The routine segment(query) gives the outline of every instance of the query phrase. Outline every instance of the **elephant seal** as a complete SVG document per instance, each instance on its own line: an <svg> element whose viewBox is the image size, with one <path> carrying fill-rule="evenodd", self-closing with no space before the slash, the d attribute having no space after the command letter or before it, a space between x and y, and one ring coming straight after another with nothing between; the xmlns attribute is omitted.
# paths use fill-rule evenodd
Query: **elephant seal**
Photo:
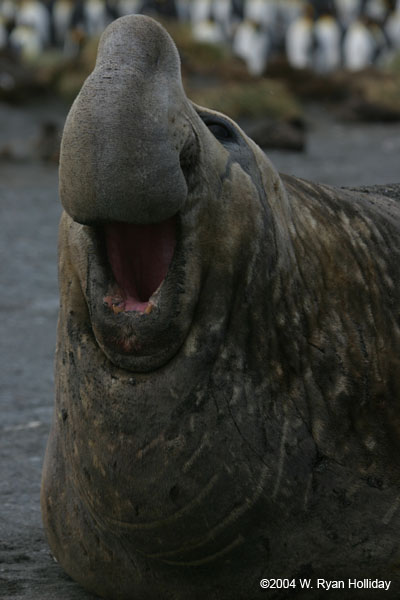
<svg viewBox="0 0 400 600"><path fill-rule="evenodd" d="M272 577L268 597L321 597L320 581L392 581L386 598L398 597L400 556L398 538L400 510L399 463L400 417L399 392L400 352L400 185L361 190L337 189L278 174L263 153L227 116L191 104L182 88L178 52L166 31L148 16L128 16L111 23L101 38L96 65L70 110L63 133L60 168L60 194L63 207L59 240L60 311L56 355L56 406L43 469L42 506L44 524L51 550L66 572L89 591L111 600L249 600L266 597L259 580ZM314 589L301 589L305 577ZM355 597L350 588L339 597Z"/></svg>

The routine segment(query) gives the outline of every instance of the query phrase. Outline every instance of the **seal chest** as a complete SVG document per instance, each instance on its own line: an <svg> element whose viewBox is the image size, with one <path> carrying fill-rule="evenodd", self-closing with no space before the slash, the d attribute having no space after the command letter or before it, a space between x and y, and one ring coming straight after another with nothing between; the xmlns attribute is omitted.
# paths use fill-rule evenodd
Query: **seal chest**
<svg viewBox="0 0 400 600"><path fill-rule="evenodd" d="M191 104L182 88L178 52L162 26L145 16L126 16L112 23L102 36L96 65L72 107L64 128L60 169L60 196L64 209L59 232L59 275L61 303L56 356L56 406L43 470L42 513L50 548L64 569L87 589L108 599L205 599L258 598L260 580L273 573L297 573L307 567L315 576L335 570L335 577L395 578L388 566L397 551L397 489L399 313L399 190L396 186L364 191L338 190L278 174L263 153L227 116Z"/></svg>

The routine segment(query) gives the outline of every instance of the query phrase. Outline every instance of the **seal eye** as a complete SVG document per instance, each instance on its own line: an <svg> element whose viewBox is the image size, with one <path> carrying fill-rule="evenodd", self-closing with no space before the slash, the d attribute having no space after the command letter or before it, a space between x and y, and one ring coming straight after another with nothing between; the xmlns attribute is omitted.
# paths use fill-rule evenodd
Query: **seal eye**
<svg viewBox="0 0 400 600"><path fill-rule="evenodd" d="M206 123L206 124L208 128L218 140L225 141L226 141L233 138L232 134L228 127L221 123L216 123L210 122L212 123Z"/></svg>
<svg viewBox="0 0 400 600"><path fill-rule="evenodd" d="M231 142L237 140L237 137L235 131L232 127L229 122L222 119L217 116L213 115L198 113L200 117L204 123L217 140L223 143Z"/></svg>

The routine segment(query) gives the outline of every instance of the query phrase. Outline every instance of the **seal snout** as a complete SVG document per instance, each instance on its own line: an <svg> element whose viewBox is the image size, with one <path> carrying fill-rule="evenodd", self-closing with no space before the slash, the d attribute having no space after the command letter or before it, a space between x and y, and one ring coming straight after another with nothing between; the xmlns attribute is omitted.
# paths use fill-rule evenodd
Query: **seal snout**
<svg viewBox="0 0 400 600"><path fill-rule="evenodd" d="M154 21L146 17L129 16L117 20L105 30L101 39L96 67L85 83L70 112L65 125L62 143L60 165L60 195L64 208L73 219L83 224L119 222L148 224L166 221L182 209L187 199L188 189L186 178L182 168L182 154L194 135L185 122L182 126L188 103L182 87L179 54L169 35Z"/></svg>
<svg viewBox="0 0 400 600"><path fill-rule="evenodd" d="M124 311L134 311L149 314L154 304L155 295L165 278L173 258L176 242L177 218L173 217L159 223L142 225L123 223L111 223L104 226L104 232L107 257L118 289L112 296L104 297L104 303L116 313Z"/></svg>

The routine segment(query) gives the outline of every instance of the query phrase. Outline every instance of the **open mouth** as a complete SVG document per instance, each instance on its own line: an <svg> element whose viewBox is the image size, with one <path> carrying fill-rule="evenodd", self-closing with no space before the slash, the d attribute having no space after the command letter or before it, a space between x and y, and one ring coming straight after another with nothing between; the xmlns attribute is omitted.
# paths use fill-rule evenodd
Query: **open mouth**
<svg viewBox="0 0 400 600"><path fill-rule="evenodd" d="M106 356L118 367L129 371L146 372L165 364L178 350L187 336L197 304L200 273L196 272L194 283L187 285L188 272L186 259L191 242L187 240L187 227L181 214L176 215L158 223L141 225L121 222L110 222L95 226L76 225L77 235L86 246L87 261L81 262L81 253L77 248L76 259L82 281L82 288L88 309L91 328L97 344ZM71 237L71 245L76 241Z"/></svg>
<svg viewBox="0 0 400 600"><path fill-rule="evenodd" d="M104 230L107 255L116 284L112 294L104 297L103 302L116 314L123 311L135 311L140 313L149 314L157 301L157 294L166 276L173 257L176 245L177 229L177 216L160 223L142 225L125 223L111 223L104 226Z"/></svg>

